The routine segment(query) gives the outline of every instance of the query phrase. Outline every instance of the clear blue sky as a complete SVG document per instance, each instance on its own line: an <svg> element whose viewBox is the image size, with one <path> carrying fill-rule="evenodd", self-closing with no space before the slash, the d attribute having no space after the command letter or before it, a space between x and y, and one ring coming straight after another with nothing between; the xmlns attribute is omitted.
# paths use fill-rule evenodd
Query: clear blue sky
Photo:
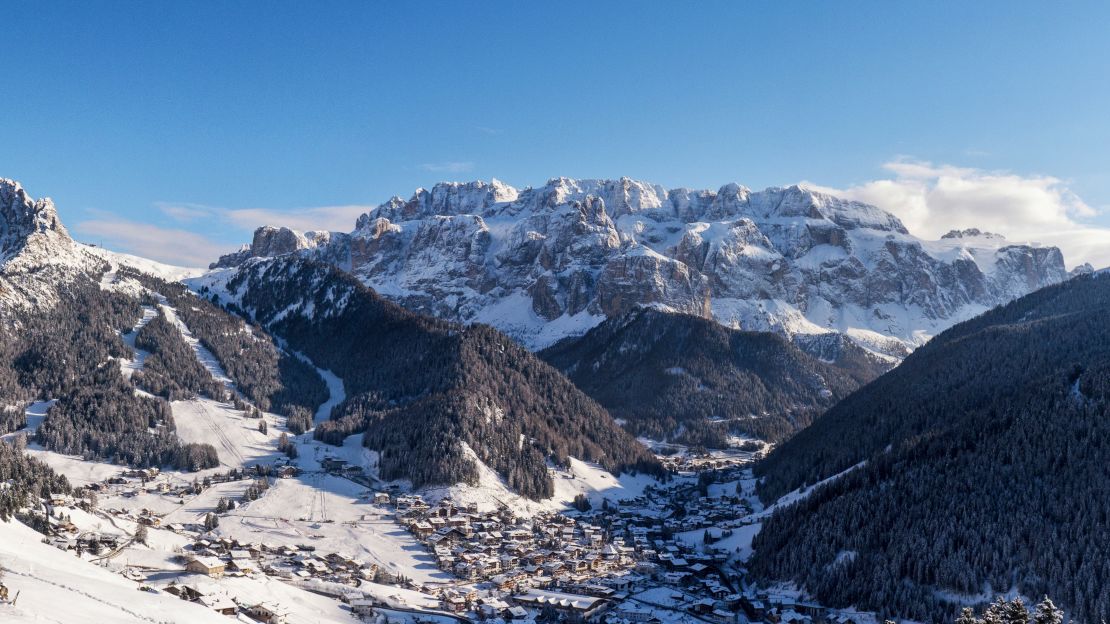
<svg viewBox="0 0 1110 624"><path fill-rule="evenodd" d="M1102 2L788 2L398 3L344 2L24 2L3 8L0 177L18 178L34 196L51 195L71 229L90 238L104 235L82 223L118 220L191 231L228 247L249 237L245 220L189 218L160 208L167 204L270 211L351 204L374 204L443 179L498 178L518 186L541 184L551 176L612 177L626 175L663 184L714 188L732 180L754 187L809 181L839 189L884 176L883 164L900 157L974 168L1056 176L1093 208L1110 205L1110 4Z"/></svg>

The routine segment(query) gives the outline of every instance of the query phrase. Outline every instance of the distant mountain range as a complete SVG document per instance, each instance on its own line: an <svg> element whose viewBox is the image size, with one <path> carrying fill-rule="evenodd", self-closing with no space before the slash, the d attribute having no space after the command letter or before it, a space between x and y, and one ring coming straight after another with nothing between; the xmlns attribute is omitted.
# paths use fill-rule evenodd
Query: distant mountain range
<svg viewBox="0 0 1110 624"><path fill-rule="evenodd" d="M644 305L714 319L728 327L796 336L839 332L866 349L897 360L947 326L1069 276L1058 248L1009 243L1000 236L975 230L954 231L935 242L912 236L895 216L871 206L796 187L752 191L734 183L712 190L669 189L636 180L581 180L557 178L538 188L518 190L499 182L444 183L418 190L407 200L395 197L359 218L352 233L300 232L269 227L257 229L252 244L217 261L213 267L234 267L250 257L270 257L295 252L341 267L385 297L412 310L450 320L488 323L536 350Z"/></svg>

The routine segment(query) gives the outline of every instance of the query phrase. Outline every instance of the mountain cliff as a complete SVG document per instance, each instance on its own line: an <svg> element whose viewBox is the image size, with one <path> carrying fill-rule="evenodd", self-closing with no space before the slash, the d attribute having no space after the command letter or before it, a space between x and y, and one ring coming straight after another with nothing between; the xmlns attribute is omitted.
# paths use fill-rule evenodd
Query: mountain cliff
<svg viewBox="0 0 1110 624"><path fill-rule="evenodd" d="M73 241L59 219L51 199L33 199L17 181L0 178L0 311L6 312L51 309L59 300L59 290L73 283L78 277L96 274L103 263ZM4 322L11 323L14 319L9 316Z"/></svg>
<svg viewBox="0 0 1110 624"><path fill-rule="evenodd" d="M384 296L412 310L452 320L489 323L536 350L642 305L714 319L731 327L806 336L838 331L873 351L897 358L953 323L1068 276L1057 248L1018 244L970 230L933 242L913 237L896 217L875 207L794 186L753 192L734 183L712 190L669 189L635 180L577 180L559 177L538 188L518 190L499 182L442 183L416 192L408 201L396 196L358 219L352 233L302 233L272 228L259 229L251 246L221 259L213 266L234 266L247 259L295 252L323 260L347 271Z"/></svg>

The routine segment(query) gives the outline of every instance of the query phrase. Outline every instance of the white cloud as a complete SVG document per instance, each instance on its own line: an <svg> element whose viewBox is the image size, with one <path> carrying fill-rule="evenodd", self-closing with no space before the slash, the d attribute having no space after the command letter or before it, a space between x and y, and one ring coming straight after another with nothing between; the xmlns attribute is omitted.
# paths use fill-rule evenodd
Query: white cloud
<svg viewBox="0 0 1110 624"><path fill-rule="evenodd" d="M155 206L159 211L188 228L167 228L120 218L108 213L99 213L97 218L78 223L74 229L86 240L102 243L109 248L175 265L205 267L221 255L239 247L218 243L200 232L226 227L242 231L242 243L248 243L255 228L265 225L282 226L302 231L312 230L351 231L360 215L371 210L371 206L355 205L325 206L286 210L261 208L231 209L192 203L170 202L155 202Z"/></svg>
<svg viewBox="0 0 1110 624"><path fill-rule="evenodd" d="M804 183L808 187L878 206L898 216L914 235L934 239L953 229L976 228L1001 234L1013 241L1026 241L1061 247L1069 267L1088 261L1096 267L1110 266L1110 229L1086 224L1083 220L1098 215L1096 211L1068 188L1065 181L1051 176L1023 176L1012 173L935 164L908 159L899 159L883 165L892 177L855 185L845 189L835 189Z"/></svg>
<svg viewBox="0 0 1110 624"><path fill-rule="evenodd" d="M78 223L75 229L84 239L101 243L106 247L173 265L193 267L206 267L220 255L231 250L227 245L221 245L200 234L187 230L166 228L116 218L89 220Z"/></svg>
<svg viewBox="0 0 1110 624"><path fill-rule="evenodd" d="M437 163L425 163L420 165L420 168L426 171L438 173L461 173L471 171L474 167L474 163L467 161L448 161Z"/></svg>
<svg viewBox="0 0 1110 624"><path fill-rule="evenodd" d="M305 208L292 210L280 210L260 208L227 210L223 212L223 217L239 227L252 230L259 226L266 225L283 226L302 231L315 230L323 230L348 232L354 229L357 218L363 214L372 210L373 206L355 205L342 205Z"/></svg>
<svg viewBox="0 0 1110 624"><path fill-rule="evenodd" d="M346 232L352 230L358 217L363 214L372 210L374 206L354 205L324 206L290 209L253 208L231 209L192 203L164 202L155 202L155 206L164 214L178 222L189 223L204 219L223 221L248 232L265 225L282 226L302 231L315 230L341 231Z"/></svg>
<svg viewBox="0 0 1110 624"><path fill-rule="evenodd" d="M164 214L179 222L187 222L214 216L218 210L202 204L188 203L155 202L155 206Z"/></svg>

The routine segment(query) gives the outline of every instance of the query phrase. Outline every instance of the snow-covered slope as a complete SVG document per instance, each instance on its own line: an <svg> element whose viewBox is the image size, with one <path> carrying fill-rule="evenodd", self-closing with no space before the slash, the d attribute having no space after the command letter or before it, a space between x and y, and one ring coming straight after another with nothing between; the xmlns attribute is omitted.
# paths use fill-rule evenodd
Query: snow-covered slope
<svg viewBox="0 0 1110 624"><path fill-rule="evenodd" d="M952 323L1068 276L1057 248L1009 243L999 236L967 230L930 242L913 237L896 217L880 209L794 186L754 192L735 183L711 190L672 189L633 180L577 180L558 177L542 187L519 191L500 182L441 183L429 190L419 189L408 201L395 197L359 218L353 233L301 233L275 228L259 228L251 247L222 258L216 265L233 266L248 258L299 252L322 259L353 273L368 286L409 308L453 320L489 323L536 349L585 331L605 319L641 304L695 314L749 330L771 330L793 335L841 331L872 350L898 356Z"/></svg>
<svg viewBox="0 0 1110 624"><path fill-rule="evenodd" d="M82 250L94 256L111 263L113 267L126 266L168 281L177 281L202 275L207 269L196 267L184 267L167 264L129 254L122 253L87 244L79 244Z"/></svg>
<svg viewBox="0 0 1110 624"><path fill-rule="evenodd" d="M58 293L83 275L99 278L105 271L111 272L120 266L126 266L170 280L178 280L204 273L202 269L176 267L141 258L75 242L59 219L55 206L49 198L33 199L17 181L0 178L0 310L21 310L51 308L58 300Z"/></svg>
<svg viewBox="0 0 1110 624"><path fill-rule="evenodd" d="M138 591L139 585L113 572L77 558L72 554L42 543L43 535L13 520L6 522L0 521L0 561L5 569L4 582L13 598L19 595L15 605L0 604L0 621L6 624L55 622L72 623L76 622L226 624L230 619L198 604L186 602L165 593L154 594Z"/></svg>

